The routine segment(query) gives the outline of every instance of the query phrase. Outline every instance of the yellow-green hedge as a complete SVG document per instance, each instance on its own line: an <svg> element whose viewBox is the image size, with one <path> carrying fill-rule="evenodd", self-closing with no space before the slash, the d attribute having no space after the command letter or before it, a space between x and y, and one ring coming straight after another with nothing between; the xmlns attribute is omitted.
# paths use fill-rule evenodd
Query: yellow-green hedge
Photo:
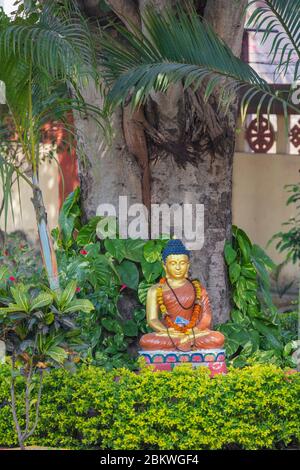
<svg viewBox="0 0 300 470"><path fill-rule="evenodd" d="M81 367L75 375L62 370L56 370L46 375L38 429L30 444L69 448L136 449L221 449L234 443L244 449L274 448L280 443L287 444L293 440L300 441L300 374L294 374L287 377L283 371L273 366L258 365L241 369L230 370L228 375L209 378L207 370L201 369L194 371L184 368L177 371L156 373L146 370L138 375L125 369L108 373L97 367ZM0 366L0 446L12 446L17 443L13 427L9 402L9 372L6 366Z"/></svg>

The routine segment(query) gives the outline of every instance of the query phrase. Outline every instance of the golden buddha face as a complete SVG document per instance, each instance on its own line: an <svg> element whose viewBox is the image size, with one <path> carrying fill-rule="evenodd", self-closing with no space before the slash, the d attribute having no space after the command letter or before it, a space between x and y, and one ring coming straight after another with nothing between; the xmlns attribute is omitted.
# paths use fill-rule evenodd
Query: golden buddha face
<svg viewBox="0 0 300 470"><path fill-rule="evenodd" d="M189 262L189 258L188 256L184 254L179 254L181 255L170 255L166 258L166 262L164 264L164 270L165 268L167 278L175 279L178 280L186 278L188 274L190 264Z"/></svg>

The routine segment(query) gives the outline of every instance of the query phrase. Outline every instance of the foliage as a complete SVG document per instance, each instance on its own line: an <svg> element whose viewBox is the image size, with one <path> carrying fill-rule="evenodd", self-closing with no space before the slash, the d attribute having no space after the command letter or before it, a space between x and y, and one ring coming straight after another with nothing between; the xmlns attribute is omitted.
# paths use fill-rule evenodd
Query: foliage
<svg viewBox="0 0 300 470"><path fill-rule="evenodd" d="M36 286L42 282L46 282L44 274L42 270L42 262L36 249L27 239L23 231L17 231L2 236L5 237L5 243L0 241L0 265L8 268L9 277L11 277L14 281L26 283L27 282L31 283Z"/></svg>
<svg viewBox="0 0 300 470"><path fill-rule="evenodd" d="M0 81L6 85L6 113L0 116L0 137L6 144L6 152L1 147L0 162L0 175L4 189L4 213L6 219L8 206L11 201L11 187L14 179L19 184L20 178L31 187L33 194L32 202L35 210L43 258L48 276L50 287L59 290L56 260L48 230L44 204L39 182L39 167L41 163L40 146L44 126L53 120L60 121L65 140L70 144L74 133L68 114L74 111L93 117L101 126L101 113L98 108L85 102L79 89L90 80L97 81L95 51L90 31L87 22L82 16L74 1L52 2L47 0L42 7L34 2L26 6L20 5L14 18L9 18L0 9ZM16 154L15 148L22 148L21 165ZM9 122L12 132L8 135L6 127Z"/></svg>
<svg viewBox="0 0 300 470"><path fill-rule="evenodd" d="M275 240L279 240L275 247L281 252L287 252L285 263L292 261L292 263L300 265L300 203L299 205L300 197L300 183L296 184L291 184L284 186L290 194L285 205L295 204L296 215L281 225L289 227L289 230L285 232L279 232L274 235L269 242L270 243ZM298 305L298 323L296 328L298 331L298 339L297 343L298 347L297 353L295 353L299 368L299 349L300 343L299 339L300 327L300 284L298 287L298 297L297 301Z"/></svg>
<svg viewBox="0 0 300 470"><path fill-rule="evenodd" d="M283 325L279 320L278 312L272 301L270 289L269 271L274 269L275 265L272 261L260 247L251 243L245 232L233 225L233 238L232 243L226 242L224 253L229 273L229 277L232 288L232 300L234 307L230 314L230 321L217 327L226 335L226 350L236 367L243 366L250 362L275 363L279 365L295 365L290 355L296 347L296 330L284 329Z"/></svg>
<svg viewBox="0 0 300 470"><path fill-rule="evenodd" d="M80 341L80 331L73 320L76 313L81 312L88 314L94 307L88 299L75 299L76 282L72 280L62 292L54 292L47 288L38 291L35 286L9 282L7 267L3 266L0 269L0 300L1 304L0 311L1 339L5 341L7 350L13 354L18 362L28 369L31 365L45 368L51 365L62 365L68 357L68 352L71 345L77 346Z"/></svg>
<svg viewBox="0 0 300 470"><path fill-rule="evenodd" d="M285 185L286 189L290 195L287 200L286 205L295 204L295 208L298 212L295 216L291 217L288 221L283 223L282 225L291 228L286 232L279 232L274 235L271 239L269 243L275 240L278 240L276 247L280 252L287 252L287 260L291 260L294 264L300 261L300 183L294 184Z"/></svg>
<svg viewBox="0 0 300 470"><path fill-rule="evenodd" d="M68 358L73 360L71 347L80 343L80 330L76 328L72 316L79 311L89 313L94 307L88 299L75 299L76 283L72 280L62 293L48 290L38 292L32 286L19 283L13 286L7 286L7 276L8 268L3 265L0 269L0 282L1 304L0 311L1 339L5 341L6 348L11 354L10 358L11 366L11 382L10 386L12 414L18 437L20 447L24 449L24 442L33 435L38 424L43 384L43 370L53 366L65 365ZM23 382L25 390L25 424L23 429L18 415L16 389L17 376ZM32 403L32 394L37 381L37 398ZM32 415L32 408L34 408L34 419Z"/></svg>
<svg viewBox="0 0 300 470"><path fill-rule="evenodd" d="M286 117L288 107L298 112L297 108L292 99L292 91L274 91L268 83L258 75L252 67L233 54L230 48L215 32L209 24L198 15L191 2L180 2L176 8L166 8L158 16L154 6L147 9L143 18L143 32L131 25L131 31L116 25L120 38L112 39L109 35L104 33L101 42L103 50L102 61L109 90L107 104L109 109L125 103L130 98L133 107L138 107L146 101L152 90L164 92L174 83L183 83L184 88L191 87L197 91L201 86L205 87L204 99L208 100L217 87L219 104L226 110L236 99L237 91L243 95L241 106L242 117L245 118L249 103L256 97L260 98L257 112L258 116L263 103L268 103L266 114L270 114L272 103L276 100L281 106ZM254 29L264 27L263 43L272 35L270 54L272 62L277 63L276 72L284 77L293 63L294 67L294 82L299 79L300 48L298 31L300 4L300 0L263 0L250 17L249 26Z"/></svg>
<svg viewBox="0 0 300 470"><path fill-rule="evenodd" d="M202 368L193 371L185 366L171 373L165 372L153 373L149 370L143 370L138 374L122 369L109 372L97 367L81 367L74 375L59 369L45 375L44 384L44 398L40 411L40 419L36 434L28 443L55 447L76 449L91 448L131 450L135 449L150 450L195 450L237 447L244 449L278 448L300 439L300 409L299 405L300 389L300 374L287 375L274 365L257 365L240 369L230 369L228 375L210 379L207 370ZM0 369L0 446L16 446L16 436L12 426L7 379L8 371L3 365ZM22 404L20 399L17 406L21 412Z"/></svg>
<svg viewBox="0 0 300 470"><path fill-rule="evenodd" d="M145 317L145 308L147 289L161 277L163 270L161 259L161 252L167 240L151 240L111 238L97 238L104 235L109 221L102 217L94 217L85 225L81 225L80 194L78 187L74 192L69 195L64 203L59 216L59 227L53 230L57 252L60 282L62 286L71 279L75 279L80 290L79 296L90 299L95 308L89 315L79 315L78 319L85 343L90 344L86 356L95 362L108 368L121 366L125 364L129 367L136 367L134 354L128 354L140 334L147 332ZM120 306L123 300L129 297L133 310L126 317L120 313Z"/></svg>

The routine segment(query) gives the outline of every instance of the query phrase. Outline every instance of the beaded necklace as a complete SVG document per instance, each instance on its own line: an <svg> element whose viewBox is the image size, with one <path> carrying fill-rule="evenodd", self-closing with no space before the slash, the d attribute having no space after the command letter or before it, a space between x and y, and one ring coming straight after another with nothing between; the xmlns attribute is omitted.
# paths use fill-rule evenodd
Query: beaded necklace
<svg viewBox="0 0 300 470"><path fill-rule="evenodd" d="M157 289L157 301L161 312L166 322L168 328L172 328L179 332L189 334L188 331L193 329L196 325L199 319L201 312L201 307L200 303L201 299L201 293L202 291L200 282L198 280L188 281L192 283L195 291L195 298L191 306L187 308L182 305L173 289L170 286L165 277L160 280L160 285ZM183 326L177 324L171 319L163 300L163 292L162 285L165 284L166 282L174 295L177 301L181 307L187 310L193 307L193 311L189 323Z"/></svg>

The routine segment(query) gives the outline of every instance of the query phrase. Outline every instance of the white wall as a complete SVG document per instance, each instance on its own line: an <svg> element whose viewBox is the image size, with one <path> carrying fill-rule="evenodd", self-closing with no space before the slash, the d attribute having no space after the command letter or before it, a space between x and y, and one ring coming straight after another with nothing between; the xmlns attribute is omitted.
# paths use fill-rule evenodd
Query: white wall
<svg viewBox="0 0 300 470"><path fill-rule="evenodd" d="M275 247L276 243L266 248L267 243L274 234L280 231L288 231L287 227L282 226L289 218L296 215L296 210L294 205L285 206L288 194L283 187L288 184L297 183L300 179L300 155L293 155L240 153L236 152L234 157L233 176L233 223L246 231L252 241L265 249L269 255L277 264L285 260L285 255L279 254ZM299 270L298 266L290 264L282 271L283 278L287 281L299 277Z"/></svg>
<svg viewBox="0 0 300 470"><path fill-rule="evenodd" d="M14 220L9 210L7 232L12 232L16 230L23 230L32 241L37 241L37 230L35 214L31 200L32 194L31 187L25 182L20 179L20 192L21 196L19 199L17 183L14 185L12 193L12 201L14 216ZM44 161L40 167L39 176L48 218L50 230L58 225L59 193L58 183L59 173L58 165L54 162L50 163ZM0 228L4 231L4 215L0 219ZM2 201L2 185L0 181L0 205ZM44 146L43 148L46 154L48 146ZM21 207L19 201L19 200L21 200Z"/></svg>

